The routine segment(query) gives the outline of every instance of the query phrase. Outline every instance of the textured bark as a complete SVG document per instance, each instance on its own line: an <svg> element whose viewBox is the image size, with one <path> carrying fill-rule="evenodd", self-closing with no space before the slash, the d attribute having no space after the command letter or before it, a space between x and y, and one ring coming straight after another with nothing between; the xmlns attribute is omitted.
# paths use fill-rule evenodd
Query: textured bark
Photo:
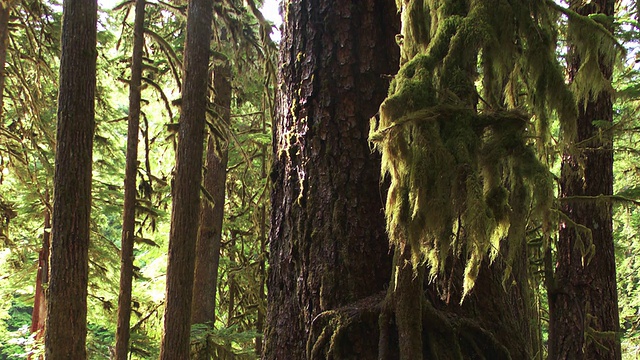
<svg viewBox="0 0 640 360"><path fill-rule="evenodd" d="M144 35L145 0L137 0L135 5L134 36L129 97L129 109L127 143L124 189L124 203L121 248L121 264L116 336L115 356L116 360L127 360L130 334L130 326L134 249L137 188L136 183L138 156L138 143L141 100L141 86L143 57Z"/></svg>
<svg viewBox="0 0 640 360"><path fill-rule="evenodd" d="M479 328L471 330L462 328L458 331L461 341L461 345L467 355L463 358L474 358L478 356L482 356L487 359L536 359L536 352L538 345L531 332L530 322L533 318L532 304L524 289L528 287L527 275L513 268L513 276L504 281L505 266L498 260L490 266L484 265L481 269L473 291L460 307L457 296L445 308L459 316L465 318L464 322L474 324ZM470 344L480 347L477 349L468 349ZM521 261L526 264L526 259Z"/></svg>
<svg viewBox="0 0 640 360"><path fill-rule="evenodd" d="M35 340L39 341L44 338L45 325L47 314L47 302L45 288L48 282L50 244L51 232L51 212L47 206L44 213L44 227L42 247L39 253L34 302L30 332L35 334ZM45 196L46 202L50 201L48 191ZM34 359L33 355L29 355L27 359ZM39 360L43 356L38 356Z"/></svg>
<svg viewBox="0 0 640 360"><path fill-rule="evenodd" d="M217 282L219 264L225 199L226 170L228 158L228 148L225 139L217 139L212 133L209 137L204 178L204 187L213 198L213 205L206 201L202 204L199 233L197 244L191 320L191 324L214 324L215 320ZM215 97L214 102L216 113L220 115L220 123L230 124L231 90L231 70L230 65L227 61L225 65L215 65L214 70L214 82Z"/></svg>
<svg viewBox="0 0 640 360"><path fill-rule="evenodd" d="M46 358L50 360L86 359L86 328L88 269L88 249L90 234L91 188L92 170L92 149L95 124L94 105L96 82L96 40L97 0L64 0L63 5L63 21L60 68L60 78L54 185L54 200L52 220L52 238L50 262L49 296L45 345Z"/></svg>
<svg viewBox="0 0 640 360"><path fill-rule="evenodd" d="M375 115L388 87L388 81L384 75L396 73L399 54L394 40L400 26L394 1L378 0L296 0L285 3L286 17L280 56L279 91L274 129L274 161L271 176L273 182L269 261L267 321L263 359L303 359L323 357L313 344L324 341L312 328L321 323L327 313L380 292L389 281L391 260L382 207L383 191L379 183L380 165L378 157L372 153L367 142L369 119ZM366 328L351 338L346 350L351 358L366 359L376 358L377 348L377 319L373 314L373 329Z"/></svg>
<svg viewBox="0 0 640 360"><path fill-rule="evenodd" d="M167 269L166 306L160 359L165 360L188 359L189 355L191 310L194 273L196 244L200 211L200 190L202 175L202 165L205 119L207 100L207 86L213 4L212 0L190 0L188 7L182 99L175 177L174 181L171 226Z"/></svg>
<svg viewBox="0 0 640 360"><path fill-rule="evenodd" d="M374 115L386 88L380 74L394 74L399 55L389 50L396 49L397 13L393 2L371 1L348 2L295 1L288 3L281 57L280 90L274 127L274 152L270 262L267 324L263 359L389 359L448 358L527 359L533 357L530 348L527 303L520 298L526 285L526 269L513 269L514 276L523 275L521 288L502 287L504 268L499 263L481 268L474 291L459 305L461 289L448 289L453 294L448 303L441 299L442 292L437 283L422 283L420 268L416 273L408 261L408 254L397 249L394 278L390 288L403 287L401 292L390 291L385 299L384 290L390 279L391 261L381 202L385 189L378 183L379 163L371 154L366 143L367 119ZM463 262L451 263L454 284L462 284ZM475 59L470 55L470 66L476 67Z"/></svg>
<svg viewBox="0 0 640 360"><path fill-rule="evenodd" d="M619 326L615 257L612 230L612 201L590 198L578 199L574 197L592 197L612 195L613 191L613 166L612 133L595 126L594 121L612 122L613 114L611 93L601 92L595 100L580 103L577 125L576 153L563 155L560 181L563 213L571 220L561 222L558 244L554 284L549 291L549 359L621 359L621 350L618 336ZM597 0L576 9L580 14L586 15L599 12L610 16L614 14L615 0ZM569 72L572 79L582 62L573 50L569 65ZM601 71L607 80L612 78L612 63L601 63ZM591 259L585 258L580 243L593 246L595 253ZM571 222L586 226L592 234L591 244L586 234L577 229Z"/></svg>

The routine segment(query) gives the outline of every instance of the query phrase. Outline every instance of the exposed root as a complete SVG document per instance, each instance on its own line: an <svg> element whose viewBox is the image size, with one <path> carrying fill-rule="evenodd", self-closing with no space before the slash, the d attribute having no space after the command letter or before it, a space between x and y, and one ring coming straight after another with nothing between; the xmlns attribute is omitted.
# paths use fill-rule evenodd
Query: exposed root
<svg viewBox="0 0 640 360"><path fill-rule="evenodd" d="M307 357L314 360L323 359L399 360L404 358L400 355L400 342L407 339L400 339L398 327L398 316L394 302L394 297L382 292L344 307L323 312L314 318L307 342ZM434 360L454 360L475 359L508 360L512 359L507 347L489 330L473 319L456 314L453 309L437 309L425 296L421 296L422 320L422 332L415 334L406 334L422 344L422 358Z"/></svg>

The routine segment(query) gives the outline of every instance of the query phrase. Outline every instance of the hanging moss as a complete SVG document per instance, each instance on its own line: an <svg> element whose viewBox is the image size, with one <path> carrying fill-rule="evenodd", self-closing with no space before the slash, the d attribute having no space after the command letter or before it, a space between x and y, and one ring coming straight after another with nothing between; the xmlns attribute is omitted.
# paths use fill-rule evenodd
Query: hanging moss
<svg viewBox="0 0 640 360"><path fill-rule="evenodd" d="M610 64L614 63L618 55L624 56L626 50L618 42L614 35L607 28L613 27L613 18L600 13L583 16L572 10L560 6L551 2L550 5L556 10L566 15L568 19L567 40L572 44L575 51L580 60L580 66L572 81L572 87L577 99L585 103L590 100L595 100L602 91L613 93L611 81L607 79L601 70L602 64ZM583 6L595 6L592 4L586 4Z"/></svg>
<svg viewBox="0 0 640 360"><path fill-rule="evenodd" d="M392 243L401 246L410 244L414 266L427 262L431 278L442 273L447 258L452 254L465 260L464 296L472 288L481 265L485 259L492 261L499 255L501 241L506 240L516 249L523 247L527 222L536 219L550 229L550 211L553 199L553 181L547 167L538 160L532 139L537 139L538 151L544 150L548 143L548 118L555 112L569 141L575 131L576 103L555 55L558 11L550 2L543 0L518 1L514 0L407 0L397 2L403 13L403 64L390 89L388 97L381 106L379 119L372 119L370 139L382 154L382 172L391 179L386 206L387 227ZM479 108L477 79L482 79L484 98L490 99ZM588 39L596 49L605 42L603 35ZM579 18L575 26L590 24L596 20ZM508 262L516 261L515 250L509 252ZM588 91L598 91L597 84Z"/></svg>

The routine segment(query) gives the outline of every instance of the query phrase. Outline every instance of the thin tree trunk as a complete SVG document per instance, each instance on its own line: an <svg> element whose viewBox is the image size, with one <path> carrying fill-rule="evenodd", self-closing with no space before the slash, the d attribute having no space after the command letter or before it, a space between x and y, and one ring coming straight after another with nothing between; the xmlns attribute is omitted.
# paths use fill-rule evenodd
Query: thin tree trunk
<svg viewBox="0 0 640 360"><path fill-rule="evenodd" d="M204 181L205 189L215 198L213 207L207 201L203 202L201 211L199 235L197 242L191 320L191 324L208 324L212 329L215 323L216 297L221 241L225 196L226 168L228 160L227 144L222 144L224 140L216 139L214 134L209 135ZM209 359L207 353L197 353L195 359Z"/></svg>
<svg viewBox="0 0 640 360"><path fill-rule="evenodd" d="M8 38L8 23L11 5L10 1L3 1L0 4L0 120L3 115L4 95L5 73L5 65L7 56Z"/></svg>
<svg viewBox="0 0 640 360"><path fill-rule="evenodd" d="M579 103L577 145L577 154L567 154L563 155L561 182L562 212L571 220L561 222L557 251L557 260L553 287L549 291L549 359L609 359L616 360L621 358L621 349L618 335L619 323L614 246L612 228L612 205L610 201L593 200L572 200L571 197L613 195L613 141L611 132L595 125L593 121L605 121L612 124L613 117L612 98L610 92L602 91L594 100ZM585 15L600 13L610 16L614 16L615 0L597 0L574 9L579 13ZM569 72L572 80L582 63L574 47L570 55ZM612 80L612 64L600 58L600 70L606 79ZM589 249L591 243L595 252L592 256L585 257L584 251ZM587 227L591 234L591 240L585 231L576 228L576 224Z"/></svg>
<svg viewBox="0 0 640 360"><path fill-rule="evenodd" d="M227 311L227 322L226 326L229 327L233 326L235 303L236 286L233 272L227 272L228 280L229 295ZM231 233L231 238L229 244L228 252L229 260L230 264L235 265L236 258L235 255L236 239L237 233Z"/></svg>
<svg viewBox="0 0 640 360"><path fill-rule="evenodd" d="M399 341L399 349L400 359L406 359L419 360L423 359L424 348L423 347L423 328L422 309L424 274L424 267L420 266L415 272L411 259L411 249L408 244L401 248L396 248L394 258L394 278L393 283L395 286L394 296L396 321Z"/></svg>
<svg viewBox="0 0 640 360"><path fill-rule="evenodd" d="M50 360L87 359L85 343L87 332L86 322L87 310L88 260L90 225L92 164L92 152L95 123L94 108L96 81L96 40L97 0L64 0L63 5L62 49L60 64L60 83L58 103L58 119L54 184L54 199L52 221L52 240L50 262L49 296L45 342L46 359Z"/></svg>
<svg viewBox="0 0 640 360"><path fill-rule="evenodd" d="M266 203L269 199L262 199L262 204L260 207L260 254L259 277L260 276L258 294L258 310L256 324L256 330L259 334L263 334L265 317L265 312L263 309L263 305L265 301L266 259L266 229L267 225L266 208ZM267 145L262 145L261 168L261 178L265 179L267 175L266 171L267 161ZM256 353L259 357L262 353L263 347L263 341L262 336L258 336L255 341ZM263 118L263 132L266 132L266 124Z"/></svg>
<svg viewBox="0 0 640 360"><path fill-rule="evenodd" d="M207 85L210 50L211 28L213 13L213 0L190 0L188 7L184 68L184 78L182 94L182 104L173 195L171 226L167 270L166 306L160 359L165 360L187 359L189 355L191 310L194 276L196 244L200 211L200 190L202 175L202 164L205 120L207 101Z"/></svg>
<svg viewBox="0 0 640 360"><path fill-rule="evenodd" d="M136 0L136 7L134 25L134 38L132 55L131 74L129 98L129 111L125 176L124 187L124 203L121 250L120 293L119 291L116 337L115 356L116 360L127 360L130 335L130 327L134 250L135 228L135 213L137 189L136 180L138 157L138 143L141 100L141 87L144 35L145 0Z"/></svg>
<svg viewBox="0 0 640 360"><path fill-rule="evenodd" d="M226 139L219 139L211 132L209 136L204 179L204 186L206 190L213 198L214 204L206 201L202 203L199 234L196 249L196 257L191 320L191 324L209 324L213 327L215 320L217 282L219 263L225 200L226 171L228 159L228 150ZM224 65L216 65L213 70L215 95L214 104L216 112L220 117L218 124L228 124L230 120L231 92L231 66L227 60Z"/></svg>
<svg viewBox="0 0 640 360"><path fill-rule="evenodd" d="M49 260L51 231L51 212L48 206L49 200L48 190L45 195L45 200L47 203L45 207L43 228L44 227L42 247L39 253L34 303L32 315L32 321L30 330L32 334L35 333L35 340L37 342L44 338L45 325L47 314L47 305L45 289L48 283L49 268L48 264ZM30 354L28 359L34 359ZM38 359L43 358L40 355Z"/></svg>

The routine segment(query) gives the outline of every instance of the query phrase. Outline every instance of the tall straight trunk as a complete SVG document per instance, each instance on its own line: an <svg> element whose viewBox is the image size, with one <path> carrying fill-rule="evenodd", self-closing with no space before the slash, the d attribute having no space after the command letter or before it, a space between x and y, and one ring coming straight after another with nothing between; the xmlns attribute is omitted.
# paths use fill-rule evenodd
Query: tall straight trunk
<svg viewBox="0 0 640 360"><path fill-rule="evenodd" d="M5 72L5 65L7 56L8 38L8 26L9 16L11 5L11 1L3 1L0 5L0 117L1 119L3 114L4 96Z"/></svg>
<svg viewBox="0 0 640 360"><path fill-rule="evenodd" d="M141 84L143 57L144 35L145 0L137 0L134 24L134 37L131 68L127 146L124 188L124 204L121 246L121 261L120 284L118 303L115 356L116 360L126 360L129 346L133 270L135 229L135 213L137 192L136 181L138 154L139 123L141 107Z"/></svg>
<svg viewBox="0 0 640 360"><path fill-rule="evenodd" d="M218 273L220 256L222 229L224 211L226 172L228 157L227 144L222 144L225 140L217 139L211 133L208 140L204 180L204 187L212 196L214 200L214 206L205 201L202 205L199 234L196 247L196 256L191 317L191 324L208 324L212 329L215 323L216 299ZM209 359L209 348L205 347L195 355L195 359Z"/></svg>
<svg viewBox="0 0 640 360"><path fill-rule="evenodd" d="M376 114L389 86L386 76L397 71L399 53L395 41L399 21L394 0L298 0L285 3L286 15L280 57L279 87L274 124L273 165L271 175L273 184L271 196L272 201L266 327L263 359L307 359L323 357L317 350L327 338L314 332L335 309L380 293L389 281L391 261L383 211L379 157L371 152L368 142L369 119ZM377 320L373 319L373 329L362 328L350 345L343 348L351 358L368 359L375 357L377 342Z"/></svg>
<svg viewBox="0 0 640 360"><path fill-rule="evenodd" d="M58 106L58 117L54 185L54 199L52 221L52 239L50 261L49 295L45 344L46 358L50 360L85 359L87 355L85 343L87 331L86 322L87 310L88 254L90 227L92 164L92 152L95 123L94 105L96 82L96 44L97 0L64 0L63 5L63 18Z"/></svg>
<svg viewBox="0 0 640 360"><path fill-rule="evenodd" d="M44 336L45 327L47 312L47 304L45 290L48 283L49 269L50 237L51 239L51 212L49 207L45 206L44 216L42 249L40 250L38 260L38 270L36 280L36 284L34 302L30 332L35 334L35 340L40 341ZM48 190L45 196L46 206L50 202ZM27 359L34 359L31 354ZM38 359L43 358L40 355Z"/></svg>
<svg viewBox="0 0 640 360"><path fill-rule="evenodd" d="M233 272L227 272L228 279L227 280L229 291L228 290L229 295L227 307L227 322L226 326L230 327L233 325L236 294L237 289ZM229 262L234 265L236 260L235 255L236 239L237 233L231 233L231 238L228 244L229 244L228 250Z"/></svg>
<svg viewBox="0 0 640 360"><path fill-rule="evenodd" d="M188 6L184 67L184 76L175 177L174 181L171 224L167 270L166 305L160 359L165 360L188 359L189 355L191 309L194 278L195 255L200 209L200 190L202 175L202 165L205 119L207 103L207 85L210 51L211 28L213 13L213 0L190 0Z"/></svg>
<svg viewBox="0 0 640 360"><path fill-rule="evenodd" d="M598 199L594 197L613 195L613 166L612 133L593 123L600 120L612 124L613 117L612 98L610 92L602 91L595 99L580 103L577 125L576 154L564 154L561 169L561 191L562 211L571 220L561 222L557 251L554 287L549 292L549 359L621 359L621 350L618 335L619 323L614 246L612 231L612 201ZM574 7L577 12L583 15L598 13L614 16L615 0L597 0L585 5ZM572 80L580 67L581 61L576 51L575 44L570 54L569 71ZM612 64L600 58L600 69L607 81L612 79ZM589 259L585 258L580 243L589 245L591 240L596 253ZM587 227L591 233L591 239L582 231L576 228L575 223Z"/></svg>
<svg viewBox="0 0 640 360"><path fill-rule="evenodd" d="M203 183L206 190L213 198L214 204L203 202L201 211L199 235L197 242L191 320L191 324L209 324L214 325L215 319L217 283L220 253L225 200L226 171L228 159L228 148L225 139L218 139L212 132L209 136L204 179ZM231 94L231 69L228 61L223 65L216 65L213 70L215 95L214 104L216 113L220 115L219 123L229 124L230 118Z"/></svg>
<svg viewBox="0 0 640 360"><path fill-rule="evenodd" d="M267 199L261 199L262 203L260 207L260 232L259 236L260 242L260 254L259 275L258 306L256 324L256 330L259 334L263 334L265 318L265 312L263 309L263 305L265 300L266 262L265 256L266 254L266 231L267 223L266 205ZM262 145L261 168L261 178L265 179L267 175L266 169L267 163L267 145ZM258 336L255 341L256 354L261 356L263 348L263 341L262 336ZM264 118L263 121L263 132L266 132L266 123Z"/></svg>

